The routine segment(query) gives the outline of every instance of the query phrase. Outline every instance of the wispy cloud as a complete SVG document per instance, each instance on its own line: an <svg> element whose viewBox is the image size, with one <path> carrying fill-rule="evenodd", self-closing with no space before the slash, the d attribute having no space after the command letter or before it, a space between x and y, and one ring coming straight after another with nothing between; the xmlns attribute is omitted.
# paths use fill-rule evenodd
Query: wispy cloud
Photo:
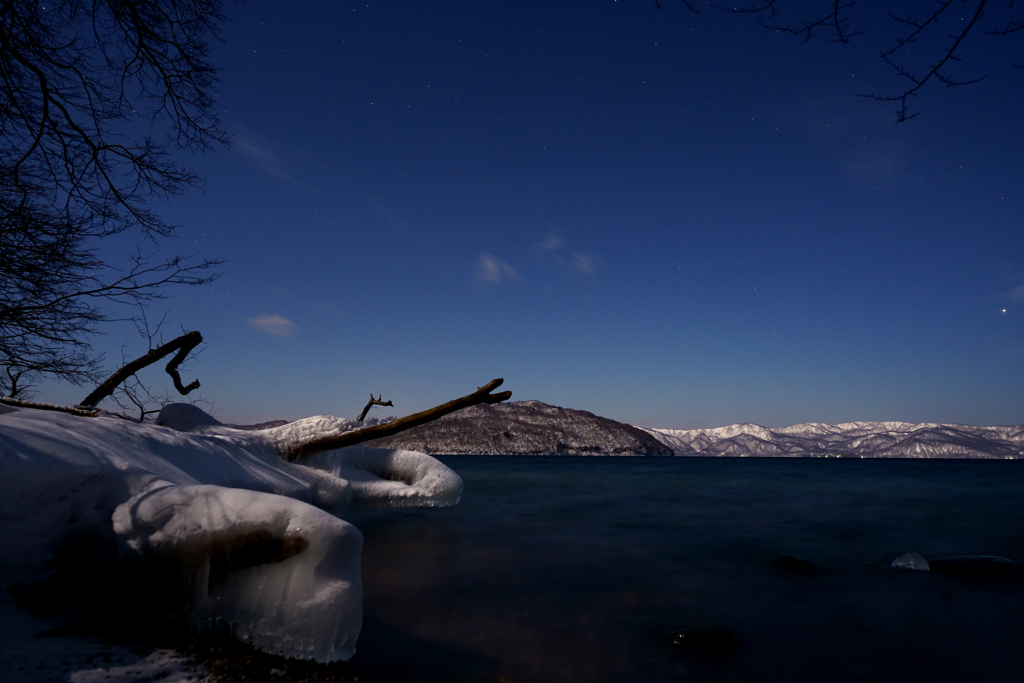
<svg viewBox="0 0 1024 683"><path fill-rule="evenodd" d="M268 140L252 131L244 128L234 134L231 148L258 165L266 172L296 187L305 189L307 185L299 180L291 165L274 149L274 145Z"/></svg>
<svg viewBox="0 0 1024 683"><path fill-rule="evenodd" d="M563 240L558 236L554 234L548 234L538 245L538 249L544 252L550 252L557 251L563 243Z"/></svg>
<svg viewBox="0 0 1024 683"><path fill-rule="evenodd" d="M277 306L291 310L304 309L325 312L335 315L341 314L341 309L332 301L327 299L307 297L297 293L289 287L275 286L270 289Z"/></svg>
<svg viewBox="0 0 1024 683"><path fill-rule="evenodd" d="M542 262L555 263L581 273L594 274L597 264L597 258L588 251L575 251L567 255L563 248L565 244L564 240L556 234L551 233L538 242L536 248L538 257Z"/></svg>
<svg viewBox="0 0 1024 683"><path fill-rule="evenodd" d="M573 254L570 262L570 266L580 272L590 274L594 272L596 264L594 257L588 253L582 252L578 252Z"/></svg>
<svg viewBox="0 0 1024 683"><path fill-rule="evenodd" d="M908 157L904 145L900 143L884 143L858 149L847 154L845 164L847 173L856 180L867 183L889 183L904 175L908 166Z"/></svg>
<svg viewBox="0 0 1024 683"><path fill-rule="evenodd" d="M297 326L294 323L284 317L276 315L264 315L248 319L248 325L257 330L282 338L290 336Z"/></svg>
<svg viewBox="0 0 1024 683"><path fill-rule="evenodd" d="M476 269L478 278L484 282L497 283L504 281L515 281L520 279L518 273L507 263L499 258L487 253L482 253L477 262Z"/></svg>
<svg viewBox="0 0 1024 683"><path fill-rule="evenodd" d="M1004 292L1004 296L1008 297L1011 301L1017 302L1024 303L1024 285L1020 285Z"/></svg>
<svg viewBox="0 0 1024 683"><path fill-rule="evenodd" d="M390 203L383 201L379 197L357 189L356 194L379 218L381 226L391 230L397 230L410 240L423 233L416 231L394 208Z"/></svg>

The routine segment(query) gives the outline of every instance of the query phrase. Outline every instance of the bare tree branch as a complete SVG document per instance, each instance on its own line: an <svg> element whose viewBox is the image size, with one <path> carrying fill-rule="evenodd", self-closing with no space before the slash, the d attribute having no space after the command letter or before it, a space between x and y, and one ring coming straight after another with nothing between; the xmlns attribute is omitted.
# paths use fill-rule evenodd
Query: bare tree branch
<svg viewBox="0 0 1024 683"><path fill-rule="evenodd" d="M315 438L295 446L286 454L286 458L291 461L323 451L341 448L374 439L392 435L419 425L432 421L463 408L483 403L492 404L508 400L513 394L509 391L493 394L489 393L502 384L504 379L499 378L492 381L470 394L427 410L387 423L346 432L336 436Z"/></svg>
<svg viewBox="0 0 1024 683"><path fill-rule="evenodd" d="M172 377L175 387L182 395L186 395L193 390L199 388L200 382L196 380L184 387L176 368L193 349L202 342L202 335L197 331L192 331L177 338L149 352L143 356L125 365L114 373L82 401L81 406L94 407L103 399L111 395L123 382L143 368L160 360L173 352L178 351L174 357L166 367L166 371Z"/></svg>
<svg viewBox="0 0 1024 683"><path fill-rule="evenodd" d="M906 86L891 93L852 93L858 96L881 101L897 102L897 123L916 117L910 110L910 102L930 83L939 83L946 87L970 85L983 80L985 76L961 78L950 72L952 66L959 61L966 41L980 31L989 36L1007 36L1024 32L1024 21L1021 17L1023 3L1007 0L1001 3L994 0L932 0L918 16L887 13L906 33L896 39L895 44L881 51L880 56L898 77L905 81ZM847 17L856 6L855 0L815 0L808 11L803 5L796 8L811 17L787 21L780 20L783 9L797 6L792 0L747 0L737 5L726 4L721 0L702 0L701 4L717 10L738 14L753 14L764 27L798 36L806 43L823 30L828 31L835 42L849 44L852 38L866 32L852 29ZM938 44L940 27L945 25L954 27L942 44ZM694 0L681 0L689 10L699 13ZM982 21L990 10L995 17L987 20L988 28L982 27ZM1015 67L1024 68L1020 60L1011 59L1009 63ZM913 66L914 61L925 66ZM661 9L660 0L655 5Z"/></svg>
<svg viewBox="0 0 1024 683"><path fill-rule="evenodd" d="M816 20L801 20L799 27L788 25L771 23L759 17L761 24L767 28L803 37L803 43L811 40L816 30L826 28L831 30L834 42L846 44L854 37L863 33L863 31L854 31L850 29L848 20L845 16L844 11L854 6L855 2L851 1L833 0L828 12ZM764 6L753 6L747 9L735 10L740 12L761 14L768 10L770 18L774 18L777 14L774 0Z"/></svg>
<svg viewBox="0 0 1024 683"><path fill-rule="evenodd" d="M165 406L171 403L179 402L181 398L173 397L166 389L161 393L155 393L136 373L127 378L110 396L118 406L127 411L134 407L139 413L139 422L144 421L147 415L157 413ZM155 326L151 327L146 307L140 304L139 311L132 319L140 336L146 341L148 351L152 351L155 343L162 344L162 328L166 324L167 312L162 316ZM203 396L188 400L192 405L203 404L211 404ZM126 341L121 350L122 365L128 365L129 359L125 353ZM182 349L188 354L183 363L194 356L195 350ZM172 380L177 376L177 370L175 366Z"/></svg>
<svg viewBox="0 0 1024 683"><path fill-rule="evenodd" d="M366 415L373 405L386 406L394 407L392 401L382 402L382 395L375 400L371 392L369 401L357 418L357 422L362 422Z"/></svg>
<svg viewBox="0 0 1024 683"><path fill-rule="evenodd" d="M961 29L948 36L953 41L943 49L938 61L927 68L923 75L917 75L909 69L896 61L894 55L898 52L906 49L920 38L925 31L938 23L943 13L953 5L954 0L943 0L936 3L934 8L924 21L918 21L912 18L900 18L890 14L894 20L913 29L910 33L896 40L896 44L891 48L882 52L880 56L900 76L910 81L911 85L898 94L890 95L854 93L859 96L877 100L898 102L897 115L897 122L904 122L918 115L909 113L908 99L917 95L918 91L933 79L942 83L947 87L969 85L983 80L984 76L958 81L942 71L951 62L959 61L957 51L983 15L987 0L976 0L975 11L969 21L965 23Z"/></svg>
<svg viewBox="0 0 1024 683"><path fill-rule="evenodd" d="M984 32L989 35L1008 35L1019 31L1024 30L1024 21L1009 21L1006 25L999 29L995 29Z"/></svg>
<svg viewBox="0 0 1024 683"><path fill-rule="evenodd" d="M158 299L168 285L197 285L212 282L217 261L177 256L163 261L137 253L123 272L97 254L98 239L136 228L146 240L169 235L175 230L149 208L149 200L180 194L199 184L198 176L175 162L175 149L204 149L227 142L213 100L217 71L207 44L221 24L220 0L50 0L46 3L0 0L0 254L0 365L24 379L48 375L79 383L95 381L99 360L87 341L110 316L109 306Z"/></svg>

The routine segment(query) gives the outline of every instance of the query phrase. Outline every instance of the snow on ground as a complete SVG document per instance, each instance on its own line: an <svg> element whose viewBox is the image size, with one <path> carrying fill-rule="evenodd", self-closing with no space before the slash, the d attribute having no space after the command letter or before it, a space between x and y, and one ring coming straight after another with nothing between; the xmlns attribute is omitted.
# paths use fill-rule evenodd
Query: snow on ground
<svg viewBox="0 0 1024 683"><path fill-rule="evenodd" d="M57 634L60 627L65 625L63 618L41 618L14 606L13 600L0 598L0 672L5 683L129 683L159 682L164 683L209 683L212 679L181 656L171 651L161 650L141 654L94 637L75 637Z"/></svg>
<svg viewBox="0 0 1024 683"><path fill-rule="evenodd" d="M93 669L84 669L71 673L67 683L135 683L139 681L149 681L163 683L205 683L210 680L209 675L193 666L173 651L165 650L156 650L135 663L120 666L100 667Z"/></svg>
<svg viewBox="0 0 1024 683"><path fill-rule="evenodd" d="M0 587L53 575L76 538L110 538L115 550L73 559L90 563L129 563L143 557L174 565L185 586L153 586L153 592L184 591L191 622L198 626L227 624L236 636L267 652L320 661L348 660L353 654L362 619L360 562L362 535L341 517L353 505L393 506L440 506L457 504L462 488L462 478L434 459L421 453L360 448L324 453L300 466L279 457L283 450L314 434L339 433L360 425L346 419L317 417L266 430L242 430L226 427L193 406L175 405L162 411L157 424L140 424L114 416L86 417L34 409L3 410L0 424ZM163 654L149 660L117 662L121 669L107 671L110 680L140 680L137 668L167 667L174 680L192 680ZM94 681L83 667L72 680ZM104 571L72 564L72 571ZM140 593L138 601L154 598Z"/></svg>

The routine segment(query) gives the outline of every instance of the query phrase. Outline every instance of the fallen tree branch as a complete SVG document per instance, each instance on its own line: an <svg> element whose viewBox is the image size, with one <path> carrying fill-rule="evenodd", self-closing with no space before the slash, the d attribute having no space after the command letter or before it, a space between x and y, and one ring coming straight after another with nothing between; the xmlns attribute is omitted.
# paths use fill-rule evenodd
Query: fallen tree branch
<svg viewBox="0 0 1024 683"><path fill-rule="evenodd" d="M357 418L357 422L362 422L366 415L373 405L376 405L393 407L392 401L382 402L382 395L378 398L374 400L372 393L370 395L370 400L366 405L363 410Z"/></svg>
<svg viewBox="0 0 1024 683"><path fill-rule="evenodd" d="M200 386L199 380L195 380L187 386L183 386L177 368L194 348L203 341L199 331L191 331L155 349L150 350L147 354L127 364L113 374L90 394L80 405L94 408L99 402L113 393L120 384L140 370L160 360L176 350L178 352L168 364L165 369L172 379L175 387L181 395L186 395Z"/></svg>
<svg viewBox="0 0 1024 683"><path fill-rule="evenodd" d="M881 565L889 558L885 557L880 562L875 565L871 566L866 571L862 571L862 573L868 573ZM869 565L863 565L860 569L862 570Z"/></svg>
<svg viewBox="0 0 1024 683"><path fill-rule="evenodd" d="M86 409L73 406L66 406L28 401L6 397L0 397L0 404L7 405L13 407L55 411L67 413L74 415L88 417L97 417L100 413L100 409Z"/></svg>
<svg viewBox="0 0 1024 683"><path fill-rule="evenodd" d="M463 408L483 403L492 404L504 401L511 397L511 392L507 391L496 394L489 393L502 384L504 379L499 378L490 382L473 393L427 410L387 423L350 431L336 436L316 438L293 447L287 452L286 457L289 461L324 451L342 448L374 439L389 436L432 421Z"/></svg>

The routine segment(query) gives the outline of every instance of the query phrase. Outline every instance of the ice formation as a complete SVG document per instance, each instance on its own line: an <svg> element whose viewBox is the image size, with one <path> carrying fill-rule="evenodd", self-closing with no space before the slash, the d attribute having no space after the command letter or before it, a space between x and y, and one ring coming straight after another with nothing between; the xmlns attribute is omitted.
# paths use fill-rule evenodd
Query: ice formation
<svg viewBox="0 0 1024 683"><path fill-rule="evenodd" d="M354 504L366 507L403 507L407 506L428 507L452 506L458 504L463 488L462 480L456 473L444 466L439 467L436 459L419 452L354 446L344 449L324 452L307 458L305 465L328 472L350 482Z"/></svg>
<svg viewBox="0 0 1024 683"><path fill-rule="evenodd" d="M355 424L338 418L311 418L273 429L248 431L226 427L196 408L178 405L163 410L156 424L142 424L111 416L83 417L57 412L18 408L0 413L0 561L0 585L51 572L54 549L68 534L84 529L113 529L126 552L173 560L188 577L192 619L199 624L227 623L237 636L268 652L326 661L350 658L361 626L362 601L360 567L362 537L356 528L339 518L352 505L456 505L462 489L461 478L439 462L421 453L357 448L321 454L307 466L288 462L279 456L285 446L322 428L345 431Z"/></svg>
<svg viewBox="0 0 1024 683"><path fill-rule="evenodd" d="M346 660L353 656L362 618L360 563L362 536L354 526L313 506L277 495L211 485L168 486L134 496L113 512L113 530L138 552L172 559L191 570L191 620L198 625L226 622L234 634L262 650L288 657L327 661Z"/></svg>

